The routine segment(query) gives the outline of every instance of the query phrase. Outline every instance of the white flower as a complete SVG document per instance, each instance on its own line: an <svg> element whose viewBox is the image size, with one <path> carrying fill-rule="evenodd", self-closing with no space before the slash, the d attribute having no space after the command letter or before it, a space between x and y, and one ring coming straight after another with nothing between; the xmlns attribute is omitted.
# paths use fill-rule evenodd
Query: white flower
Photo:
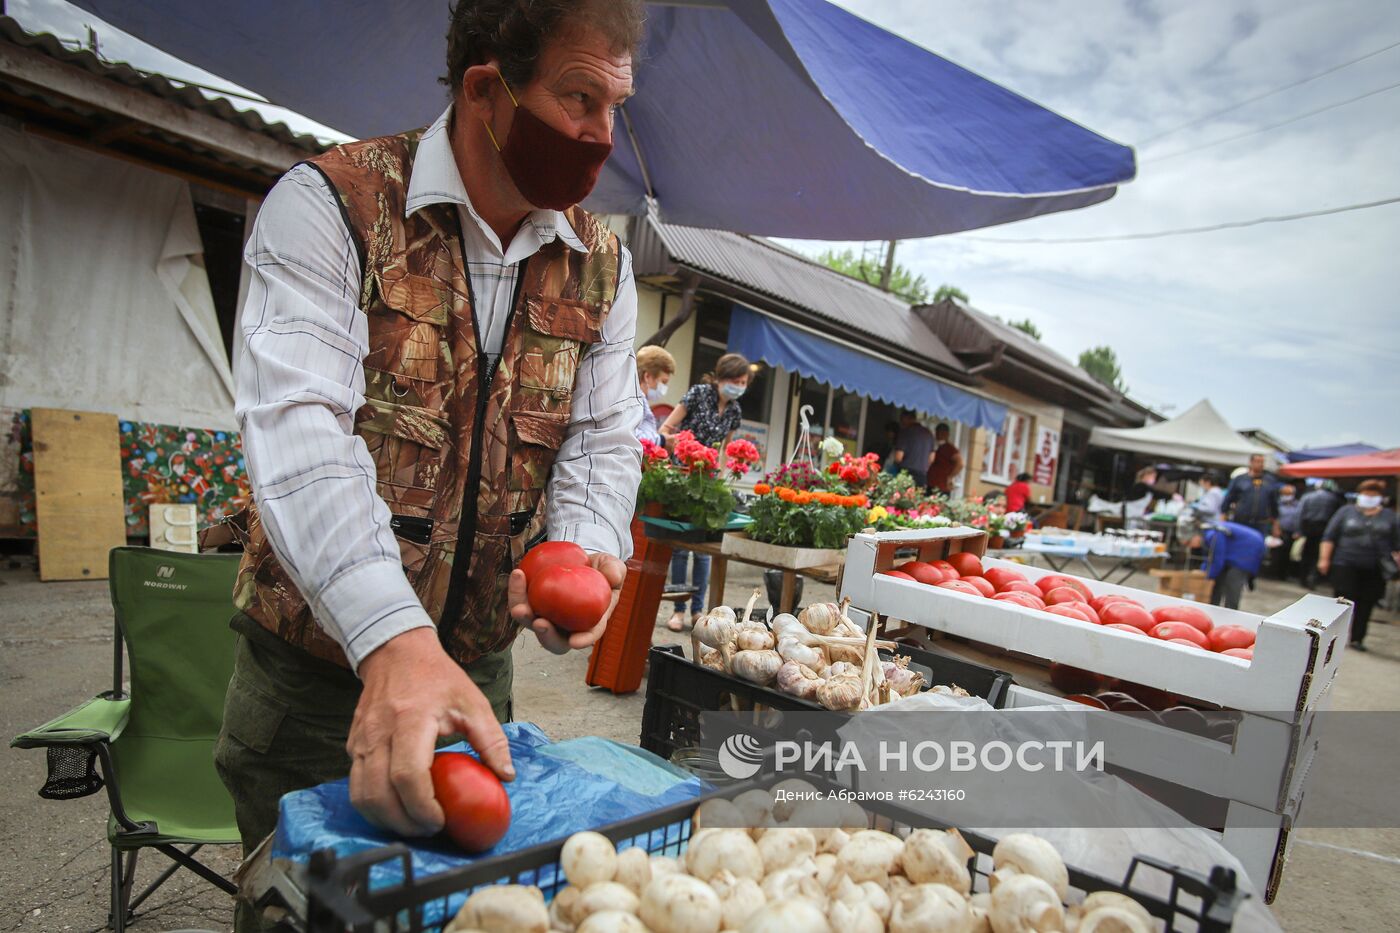
<svg viewBox="0 0 1400 933"><path fill-rule="evenodd" d="M821 442L821 452L830 460L834 460L842 456L846 451L845 447L839 440L832 436L828 436Z"/></svg>
<svg viewBox="0 0 1400 933"><path fill-rule="evenodd" d="M944 527L951 526L953 523L949 517L942 515L932 516L928 521L928 524L933 527Z"/></svg>

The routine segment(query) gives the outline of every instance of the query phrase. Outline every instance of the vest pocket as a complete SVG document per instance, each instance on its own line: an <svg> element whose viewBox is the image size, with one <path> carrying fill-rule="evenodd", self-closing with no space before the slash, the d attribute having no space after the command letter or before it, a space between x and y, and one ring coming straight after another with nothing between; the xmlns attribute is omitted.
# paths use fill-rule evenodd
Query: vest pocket
<svg viewBox="0 0 1400 933"><path fill-rule="evenodd" d="M529 411L515 411L510 414L511 442L507 488L509 494L506 512L512 515L524 513L534 515L545 490L556 455L566 436L568 424L568 416Z"/></svg>
<svg viewBox="0 0 1400 933"><path fill-rule="evenodd" d="M585 344L597 343L601 338L601 329L604 316L601 306L594 303L555 297L527 295L525 299L530 328L541 333Z"/></svg>
<svg viewBox="0 0 1400 933"><path fill-rule="evenodd" d="M399 504L422 508L430 506L442 459L442 451L448 440L449 423L438 410L408 405L395 404L368 397L367 402L358 412L355 431L364 438L375 465L381 495L392 510Z"/></svg>

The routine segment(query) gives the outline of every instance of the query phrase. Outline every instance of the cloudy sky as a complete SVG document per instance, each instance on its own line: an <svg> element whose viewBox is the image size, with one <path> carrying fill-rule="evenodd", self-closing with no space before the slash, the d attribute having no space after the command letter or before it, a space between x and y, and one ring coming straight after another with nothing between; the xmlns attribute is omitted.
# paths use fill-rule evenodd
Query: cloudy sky
<svg viewBox="0 0 1400 933"><path fill-rule="evenodd" d="M1400 82L1400 2L1374 0L838 0L851 10L1139 151L1139 177L1105 205L961 236L900 243L899 259L933 283L956 283L985 311L1038 324L1048 345L1072 358L1093 344L1115 347L1132 394L1164 411L1182 411L1207 396L1236 427L1261 427L1297 446L1364 440L1384 447L1400 446L1400 204L1302 221L1174 238L1086 244L1009 243L1011 239L1101 236L1201 226L1400 197L1400 87L1371 93ZM215 77L135 42L104 24L98 31L104 55L182 77L228 87ZM8 12L30 28L78 38L92 17L59 0L7 0ZM1183 129L1183 124L1393 45L1363 61ZM334 131L282 110L267 111L298 129L329 137ZM1331 107L1327 111L1231 142L1208 144ZM826 244L798 244L814 252Z"/></svg>
<svg viewBox="0 0 1400 933"><path fill-rule="evenodd" d="M900 243L898 258L932 283L956 283L983 311L1035 321L1051 347L1075 359L1083 348L1104 342L1117 349L1131 393L1149 404L1179 412L1207 396L1236 427L1261 427L1297 446L1364 440L1384 447L1400 446L1400 204L1298 222L1163 239L1085 244L1012 244L995 240L1097 236L1199 226L1400 197L1400 87L1231 143L1175 154L1400 83L1400 47L1205 122L1150 140L1184 123L1400 42L1400 4L1389 0L1014 0L838 0L843 7L1138 150L1139 178L1104 205L970 234Z"/></svg>

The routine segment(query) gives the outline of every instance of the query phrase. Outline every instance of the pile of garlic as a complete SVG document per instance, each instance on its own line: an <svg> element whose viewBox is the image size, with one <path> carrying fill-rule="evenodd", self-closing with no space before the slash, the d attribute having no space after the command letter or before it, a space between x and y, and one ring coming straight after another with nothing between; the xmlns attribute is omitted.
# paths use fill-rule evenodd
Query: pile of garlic
<svg viewBox="0 0 1400 933"><path fill-rule="evenodd" d="M720 605L697 620L694 629L695 655L703 666L816 703L830 710L859 710L918 693L924 686L923 676L909 669L907 656L884 662L877 655L877 648L894 649L893 642L875 641L873 623L870 632L863 632L844 614L848 603L819 603L806 607L797 617L786 613L775 616L770 625L750 617L760 591L754 590L741 623L732 608Z"/></svg>
<svg viewBox="0 0 1400 933"><path fill-rule="evenodd" d="M995 845L988 892L973 893L968 864L973 853L957 831L915 830L902 836L868 828L869 818L855 803L778 801L770 791L750 790L731 800L710 800L697 809L688 848L679 859L650 855L636 847L617 852L609 839L592 832L574 834L564 845L560 863L568 883L547 907L538 888L513 885L486 888L473 893L445 933L882 933L1155 933L1160 926L1136 900L1114 892L1095 892L1073 907L1065 907L1069 875L1059 854L1048 841L1027 833L1008 834ZM805 781L790 779L773 790L816 791ZM804 828L814 823L834 828Z"/></svg>

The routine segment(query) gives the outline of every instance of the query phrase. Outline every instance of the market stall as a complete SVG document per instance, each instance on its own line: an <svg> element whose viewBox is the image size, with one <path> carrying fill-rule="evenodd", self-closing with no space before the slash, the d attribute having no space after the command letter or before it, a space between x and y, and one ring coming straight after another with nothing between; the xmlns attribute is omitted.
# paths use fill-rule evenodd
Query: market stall
<svg viewBox="0 0 1400 933"><path fill-rule="evenodd" d="M1162 459L1234 467L1243 465L1255 453L1273 457L1274 451L1246 439L1233 429L1207 399L1202 399L1183 413L1165 421L1140 428L1094 428L1089 439L1092 446L1121 450Z"/></svg>

